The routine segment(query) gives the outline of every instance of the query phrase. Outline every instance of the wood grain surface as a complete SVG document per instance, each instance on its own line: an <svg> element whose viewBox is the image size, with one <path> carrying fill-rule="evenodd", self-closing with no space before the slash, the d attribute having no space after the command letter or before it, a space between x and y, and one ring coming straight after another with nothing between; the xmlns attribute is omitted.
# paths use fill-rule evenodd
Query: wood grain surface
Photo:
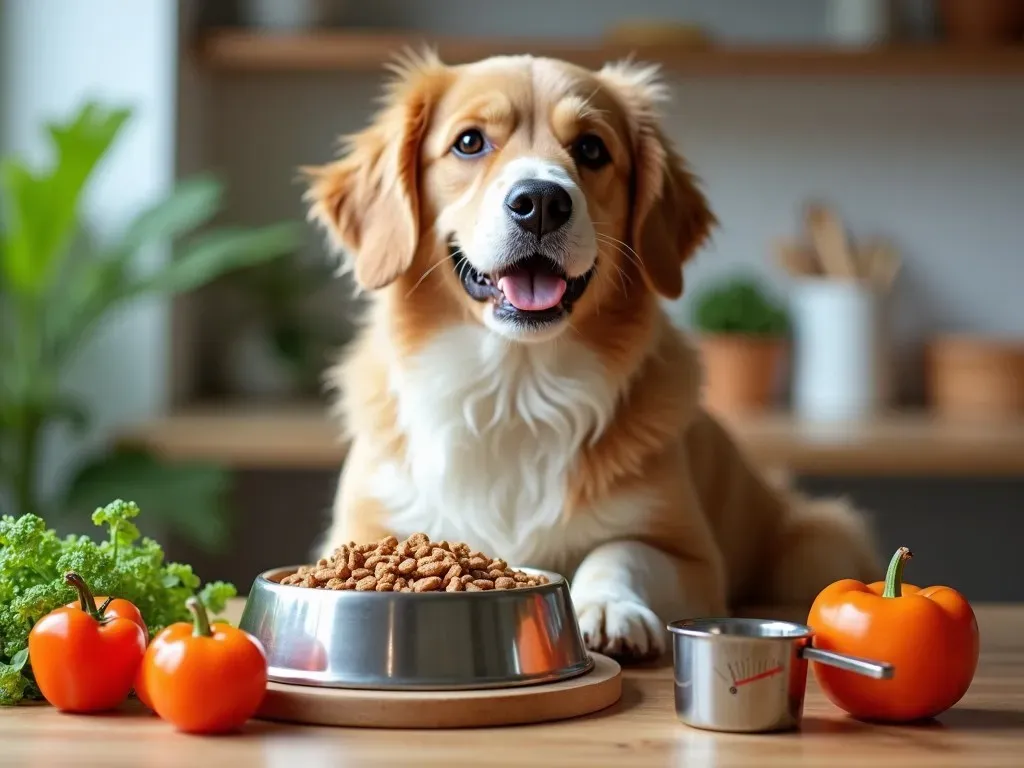
<svg viewBox="0 0 1024 768"><path fill-rule="evenodd" d="M224 737L183 737L133 703L114 715L88 717L58 714L46 705L0 709L0 765L42 768L61 766L99 766L147 768L243 765L247 768L311 768L322 766L465 766L550 768L560 766L672 766L702 768L757 765L761 768L880 768L887 765L903 768L998 768L1024 765L1024 606L977 606L983 648L981 662L972 688L960 704L932 723L913 727L873 726L849 720L826 700L810 680L802 731L767 735L714 734L689 728L675 720L670 667L625 668L622 699L607 710L582 718L548 724L452 731L385 731L369 729L318 727L251 721L241 734ZM936 660L936 674L942 674L941 660Z"/></svg>
<svg viewBox="0 0 1024 768"><path fill-rule="evenodd" d="M505 689L409 692L357 690L271 683L259 713L261 719L307 724L385 728L461 728L518 725L562 720L592 714L612 705L621 698L622 678L620 665L608 657L593 653L594 665L586 674L556 683Z"/></svg>
<svg viewBox="0 0 1024 768"><path fill-rule="evenodd" d="M1024 476L1024 420L979 421L940 419L926 413L895 412L864 423L821 426L803 423L784 413L771 413L745 418L724 418L725 424L749 456L759 464L803 475L1010 477ZM212 460L237 469L318 469L338 471L347 452L336 425L322 405L300 405L263 408L207 405L175 413L132 426L117 436L120 444L152 451L169 460Z"/></svg>

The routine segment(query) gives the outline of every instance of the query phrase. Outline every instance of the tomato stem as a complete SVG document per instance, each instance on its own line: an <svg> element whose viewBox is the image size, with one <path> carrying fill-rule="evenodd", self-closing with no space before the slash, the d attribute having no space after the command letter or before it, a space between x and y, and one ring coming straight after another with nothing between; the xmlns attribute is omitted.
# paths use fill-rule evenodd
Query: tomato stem
<svg viewBox="0 0 1024 768"><path fill-rule="evenodd" d="M85 581L80 575L75 572L67 572L64 579L66 583L77 591L81 610L96 618L100 617L93 594Z"/></svg>
<svg viewBox="0 0 1024 768"><path fill-rule="evenodd" d="M193 636L198 637L212 637L212 633L207 613L205 608L200 600L193 595L186 600L186 606L192 614L194 627L193 632Z"/></svg>
<svg viewBox="0 0 1024 768"><path fill-rule="evenodd" d="M895 598L901 596L903 571L906 561L912 558L912 553L910 549L906 547L900 547L893 556L887 570L882 598Z"/></svg>

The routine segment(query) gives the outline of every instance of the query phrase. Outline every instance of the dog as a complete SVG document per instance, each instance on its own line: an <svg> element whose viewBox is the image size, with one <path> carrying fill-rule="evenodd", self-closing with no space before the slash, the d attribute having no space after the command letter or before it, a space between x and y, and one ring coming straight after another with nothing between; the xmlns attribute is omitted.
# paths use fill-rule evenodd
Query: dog
<svg viewBox="0 0 1024 768"><path fill-rule="evenodd" d="M666 652L666 623L684 617L725 615L738 604L809 604L818 591L839 578L874 579L880 572L870 528L860 512L841 499L808 499L766 481L715 417L702 407L700 357L668 317L662 302L682 296L684 268L718 224L696 177L659 124L659 109L669 93L655 68L627 61L589 70L555 59L503 55L464 65L449 65L427 52L397 63L377 113L332 162L304 168L309 215L369 302L357 337L329 373L349 450L318 556L326 556L339 544L423 532L435 539L458 540L516 565L552 570L567 577L586 647L626 661L646 660Z"/></svg>

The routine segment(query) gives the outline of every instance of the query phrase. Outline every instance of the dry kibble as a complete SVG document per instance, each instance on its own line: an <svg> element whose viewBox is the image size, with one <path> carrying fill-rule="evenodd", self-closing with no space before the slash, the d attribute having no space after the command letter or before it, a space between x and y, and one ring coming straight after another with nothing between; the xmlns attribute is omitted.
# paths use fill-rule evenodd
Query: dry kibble
<svg viewBox="0 0 1024 768"><path fill-rule="evenodd" d="M427 534L417 533L402 541L391 535L374 543L362 544L351 542L338 546L329 558L320 558L315 564L300 566L296 572L281 579L283 585L336 590L415 592L473 592L527 588L549 583L545 577L535 577L509 567L506 561L472 550L467 543L431 542Z"/></svg>
<svg viewBox="0 0 1024 768"><path fill-rule="evenodd" d="M450 582L455 581L459 582L461 585L460 577L462 573L462 568L457 564L452 564L443 579L443 585L447 588Z"/></svg>
<svg viewBox="0 0 1024 768"><path fill-rule="evenodd" d="M440 577L435 576L417 580L413 588L415 592L424 592L436 590L440 586L442 581Z"/></svg>
<svg viewBox="0 0 1024 768"><path fill-rule="evenodd" d="M448 570L448 566L442 561L436 561L434 562L429 562L418 567L416 572L419 577L430 577L439 576L446 573Z"/></svg>
<svg viewBox="0 0 1024 768"><path fill-rule="evenodd" d="M374 590L378 584L376 578L371 575L369 575L357 581L355 588L358 591L367 591Z"/></svg>

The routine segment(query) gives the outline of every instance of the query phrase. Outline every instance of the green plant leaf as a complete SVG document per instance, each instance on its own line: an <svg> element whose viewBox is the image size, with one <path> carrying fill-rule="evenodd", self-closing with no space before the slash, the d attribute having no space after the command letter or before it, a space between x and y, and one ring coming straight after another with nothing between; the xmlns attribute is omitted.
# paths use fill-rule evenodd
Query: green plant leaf
<svg viewBox="0 0 1024 768"><path fill-rule="evenodd" d="M55 161L48 170L35 174L24 164L13 159L5 161L0 172L0 180L7 203L7 229L2 266L6 281L21 295L34 298L41 294L57 272L75 228L81 196L92 173L113 144L130 115L127 109L107 109L89 102L69 122L48 124L47 130L55 150Z"/></svg>
<svg viewBox="0 0 1024 768"><path fill-rule="evenodd" d="M146 510L147 519L161 521L171 531L192 543L210 552L220 552L228 541L230 530L227 508L223 503L230 481L230 474L220 467L201 463L178 463L164 462L144 451L124 450L106 454L83 465L70 481L62 506L66 514L94 509L112 498L131 498Z"/></svg>
<svg viewBox="0 0 1024 768"><path fill-rule="evenodd" d="M694 306L693 319L698 329L706 333L755 335L760 336L777 336L787 334L789 327L788 314L782 305L774 301L765 289L753 279L740 277L727 280L721 283L704 289L699 295Z"/></svg>
<svg viewBox="0 0 1024 768"><path fill-rule="evenodd" d="M231 271L271 260L294 250L299 245L299 230L293 223L287 222L255 229L241 228L220 229L203 235L181 250L173 261L155 274L144 279L133 289L133 293L158 293L169 295L189 291L204 285Z"/></svg>
<svg viewBox="0 0 1024 768"><path fill-rule="evenodd" d="M168 197L137 216L132 222L116 250L126 254L132 254L153 241L170 240L192 231L210 220L218 210L224 186L213 176L203 175L182 181Z"/></svg>
<svg viewBox="0 0 1024 768"><path fill-rule="evenodd" d="M27 648L23 648L14 655L11 659L9 665L13 670L20 671L23 669L28 661L29 656Z"/></svg>

